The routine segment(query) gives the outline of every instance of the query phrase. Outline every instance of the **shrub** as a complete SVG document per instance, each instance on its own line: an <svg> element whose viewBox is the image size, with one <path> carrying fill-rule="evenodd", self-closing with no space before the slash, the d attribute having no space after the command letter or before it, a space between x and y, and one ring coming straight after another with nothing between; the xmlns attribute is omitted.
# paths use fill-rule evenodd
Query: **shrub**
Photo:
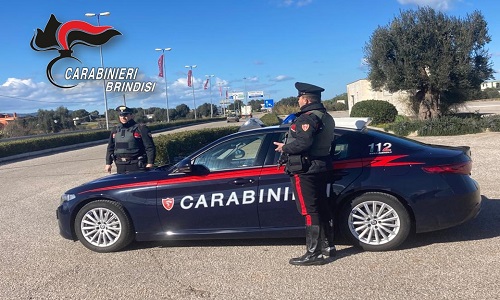
<svg viewBox="0 0 500 300"><path fill-rule="evenodd" d="M486 116L481 119L482 127L491 131L496 132L500 132L500 115L494 115L490 116Z"/></svg>
<svg viewBox="0 0 500 300"><path fill-rule="evenodd" d="M407 136L413 132L416 132L419 128L421 125L419 120L413 121L408 119L404 119L400 118L402 119L397 120L393 123L388 125L385 130L390 130L394 132L394 134L401 136Z"/></svg>
<svg viewBox="0 0 500 300"><path fill-rule="evenodd" d="M289 114L297 112L300 109L298 105L297 106L283 105L278 105L280 106L275 106L273 109L273 113L274 113L278 115L289 115Z"/></svg>
<svg viewBox="0 0 500 300"><path fill-rule="evenodd" d="M446 136L468 134L478 133L483 131L482 125L481 121L474 118L461 118L454 116L448 116L437 119L433 119L422 122L420 127L418 130L418 136Z"/></svg>
<svg viewBox="0 0 500 300"><path fill-rule="evenodd" d="M325 100L327 101L322 101L323 104L327 110L328 111L343 111L347 110L347 105L344 103L331 100Z"/></svg>
<svg viewBox="0 0 500 300"><path fill-rule="evenodd" d="M98 131L82 132L40 137L36 137L24 139L1 142L0 145L0 157L6 157L31 152L54 148L71 145L94 141L103 140L108 138L110 133L106 130L100 130Z"/></svg>
<svg viewBox="0 0 500 300"><path fill-rule="evenodd" d="M239 127L230 126L232 127L214 128L186 131L170 134L165 134L155 137L154 140L157 154L155 164L160 165L177 162L179 159L188 155L202 147L220 138L238 131Z"/></svg>
<svg viewBox="0 0 500 300"><path fill-rule="evenodd" d="M351 117L368 117L372 118L372 124L392 123L395 119L398 114L397 110L394 105L386 101L378 100L367 100L356 103L353 107L350 114Z"/></svg>
<svg viewBox="0 0 500 300"><path fill-rule="evenodd" d="M262 116L260 119L266 126L270 126L277 125L281 124L282 119L281 121L280 119L276 113L270 113Z"/></svg>

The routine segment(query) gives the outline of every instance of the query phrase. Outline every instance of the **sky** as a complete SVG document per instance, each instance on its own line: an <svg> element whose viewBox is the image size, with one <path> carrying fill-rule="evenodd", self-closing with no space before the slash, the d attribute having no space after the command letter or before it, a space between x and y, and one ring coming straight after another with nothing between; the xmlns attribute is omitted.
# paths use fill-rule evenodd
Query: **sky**
<svg viewBox="0 0 500 300"><path fill-rule="evenodd" d="M366 78L368 69L363 63L364 47L378 26L386 26L403 11L416 9L420 6L428 6L452 16L463 18L477 10L485 17L492 40L487 46L495 72L500 72L500 1L484 0L211 0L147 0L137 1L115 0L23 0L2 2L2 16L0 23L0 113L32 113L40 109L51 110L62 106L71 110L82 109L104 113L105 107L113 109L124 103L130 107L167 107L171 109L183 103L191 108L206 103L219 104L226 91L230 94L237 92L263 92L263 99L279 100L296 95L295 82L310 83L324 88L322 99L329 99L346 92L347 84ZM57 50L36 51L29 45L38 28L44 30L52 14L61 23L72 21L83 21L96 26L99 19L84 14L110 12L107 16L99 17L100 26L110 26L119 32L100 47L79 44L72 47L74 58L58 59L50 70L54 82L60 85L78 84L72 88L60 88L50 82L47 73L48 64L60 55ZM101 49L104 68L132 68L137 71L132 82L156 84L153 92L104 92L104 81L98 80L66 81L63 77L68 68L101 68ZM159 77L158 59L162 53L155 48L172 48L165 52L165 77ZM188 66L193 66L193 87L187 87ZM207 77L211 79L211 87L204 88Z"/></svg>

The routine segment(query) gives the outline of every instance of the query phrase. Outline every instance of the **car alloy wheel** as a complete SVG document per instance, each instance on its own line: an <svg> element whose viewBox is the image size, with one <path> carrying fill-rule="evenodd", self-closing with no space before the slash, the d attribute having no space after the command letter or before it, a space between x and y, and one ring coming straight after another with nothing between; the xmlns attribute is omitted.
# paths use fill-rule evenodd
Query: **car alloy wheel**
<svg viewBox="0 0 500 300"><path fill-rule="evenodd" d="M403 205L393 196L384 193L370 192L355 198L352 202L345 206L342 212L342 231L355 245L369 251L385 251L394 249L403 243L409 235L411 225L409 214Z"/></svg>
<svg viewBox="0 0 500 300"><path fill-rule="evenodd" d="M116 251L126 246L132 241L133 237L130 220L120 204L109 200L99 200L88 203L78 213L75 219L75 225L77 237L84 246L96 252L109 252Z"/></svg>

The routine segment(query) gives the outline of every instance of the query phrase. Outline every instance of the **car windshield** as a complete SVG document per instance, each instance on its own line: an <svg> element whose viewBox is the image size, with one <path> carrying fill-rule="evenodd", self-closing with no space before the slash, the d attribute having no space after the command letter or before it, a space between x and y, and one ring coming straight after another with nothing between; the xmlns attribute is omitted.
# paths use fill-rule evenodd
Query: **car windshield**
<svg viewBox="0 0 500 300"><path fill-rule="evenodd" d="M193 164L200 164L205 166L211 171L215 171L225 169L234 169L246 167L253 167L256 163L257 155L264 139L265 134L258 134L260 135L255 135L240 137L223 142L209 149L195 158L193 160Z"/></svg>

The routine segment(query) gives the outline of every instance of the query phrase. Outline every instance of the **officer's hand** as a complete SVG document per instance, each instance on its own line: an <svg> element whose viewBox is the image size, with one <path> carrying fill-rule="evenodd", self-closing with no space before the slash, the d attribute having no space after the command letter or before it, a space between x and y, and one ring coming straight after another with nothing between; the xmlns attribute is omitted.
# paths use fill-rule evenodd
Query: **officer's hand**
<svg viewBox="0 0 500 300"><path fill-rule="evenodd" d="M277 142L273 142L275 143L273 144L277 146L275 150L277 152L283 152L282 146L283 148L284 143Z"/></svg>
<svg viewBox="0 0 500 300"><path fill-rule="evenodd" d="M111 173L112 166L110 165L105 165L105 172Z"/></svg>
<svg viewBox="0 0 500 300"><path fill-rule="evenodd" d="M153 166L153 164L147 164L146 167L148 169L152 168Z"/></svg>

